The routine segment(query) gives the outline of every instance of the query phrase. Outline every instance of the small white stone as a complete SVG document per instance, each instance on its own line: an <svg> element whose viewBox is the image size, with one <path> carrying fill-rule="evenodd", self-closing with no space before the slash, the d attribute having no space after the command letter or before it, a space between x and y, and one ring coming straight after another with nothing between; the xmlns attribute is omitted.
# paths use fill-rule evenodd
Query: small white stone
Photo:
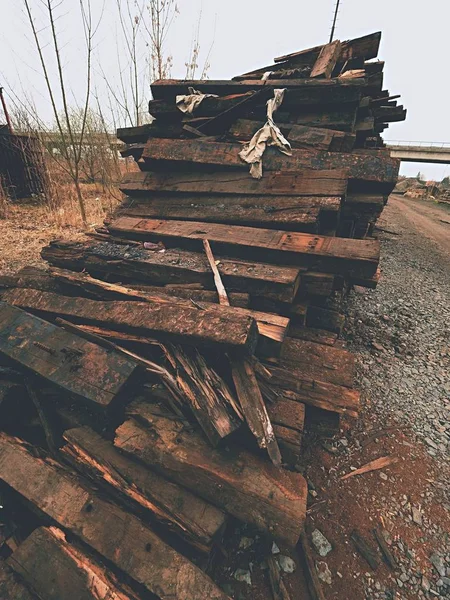
<svg viewBox="0 0 450 600"><path fill-rule="evenodd" d="M316 569L318 574L318 578L325 583L326 583L331 586L332 581L332 577L331 572L328 567L327 563L323 561L318 561L316 564Z"/></svg>
<svg viewBox="0 0 450 600"><path fill-rule="evenodd" d="M332 549L332 545L322 533L320 530L316 529L311 533L311 539L312 543L317 551L321 557L326 557Z"/></svg>
<svg viewBox="0 0 450 600"><path fill-rule="evenodd" d="M280 553L280 549L279 548L275 542L273 542L272 547L272 554L278 554Z"/></svg>
<svg viewBox="0 0 450 600"><path fill-rule="evenodd" d="M242 549L246 549L253 545L254 541L252 538L246 537L242 537L239 544L239 548Z"/></svg>
<svg viewBox="0 0 450 600"><path fill-rule="evenodd" d="M237 569L234 574L234 578L238 581L243 582L250 586L252 585L251 574L249 570L239 569Z"/></svg>
<svg viewBox="0 0 450 600"><path fill-rule="evenodd" d="M284 555L280 555L278 559L279 560L280 568L286 573L292 573L296 570L296 565L294 561L289 557Z"/></svg>

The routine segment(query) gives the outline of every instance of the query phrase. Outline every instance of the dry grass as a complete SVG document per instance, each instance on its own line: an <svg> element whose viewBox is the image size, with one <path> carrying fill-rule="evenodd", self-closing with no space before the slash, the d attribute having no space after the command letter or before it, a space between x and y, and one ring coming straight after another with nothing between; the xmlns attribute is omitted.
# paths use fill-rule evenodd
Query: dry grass
<svg viewBox="0 0 450 600"><path fill-rule="evenodd" d="M48 165L51 190L47 200L26 200L8 201L5 195L0 193L0 274L13 273L26 266L37 266L45 264L40 257L40 250L53 239L62 238L75 240L83 238L85 229L82 222L79 205L74 185L66 173L55 161L50 159ZM122 198L116 182L120 180L124 173L137 168L134 162L111 160L109 164L104 164L103 169L107 174L102 183L82 183L81 188L84 199L89 231L102 225L105 217L112 213Z"/></svg>
<svg viewBox="0 0 450 600"><path fill-rule="evenodd" d="M9 203L3 184L1 176L0 178L0 219L4 219L8 217L9 211Z"/></svg>
<svg viewBox="0 0 450 600"><path fill-rule="evenodd" d="M0 219L0 274L13 273L26 266L41 266L45 264L40 257L40 252L43 246L48 244L53 239L62 238L75 240L83 238L84 232L73 187L69 183L59 189L61 202L58 208L52 210L48 206L41 203L26 201L19 201L8 203L8 212L6 218ZM83 184L83 191L85 198L89 229L102 225L105 218L117 203L115 197L107 193L97 184ZM120 193L115 189L115 196L119 197Z"/></svg>

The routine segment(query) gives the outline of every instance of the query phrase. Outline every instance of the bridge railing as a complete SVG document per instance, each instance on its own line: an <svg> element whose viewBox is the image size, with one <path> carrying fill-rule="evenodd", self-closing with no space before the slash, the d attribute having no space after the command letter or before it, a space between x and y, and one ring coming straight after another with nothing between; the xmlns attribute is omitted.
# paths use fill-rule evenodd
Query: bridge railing
<svg viewBox="0 0 450 600"><path fill-rule="evenodd" d="M450 149L450 142L427 142L421 141L399 140L385 140L388 147L397 146L401 146L405 148L410 147L418 148L416 147L439 149Z"/></svg>

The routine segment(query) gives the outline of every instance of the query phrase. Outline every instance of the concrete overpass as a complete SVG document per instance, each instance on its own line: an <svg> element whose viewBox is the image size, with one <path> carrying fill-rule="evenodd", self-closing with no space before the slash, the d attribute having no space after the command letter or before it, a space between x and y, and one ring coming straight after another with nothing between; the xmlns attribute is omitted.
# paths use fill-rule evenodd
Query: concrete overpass
<svg viewBox="0 0 450 600"><path fill-rule="evenodd" d="M450 143L420 142L392 141L387 141L385 145L390 149L392 157L401 159L404 162L426 163L445 164L450 164Z"/></svg>

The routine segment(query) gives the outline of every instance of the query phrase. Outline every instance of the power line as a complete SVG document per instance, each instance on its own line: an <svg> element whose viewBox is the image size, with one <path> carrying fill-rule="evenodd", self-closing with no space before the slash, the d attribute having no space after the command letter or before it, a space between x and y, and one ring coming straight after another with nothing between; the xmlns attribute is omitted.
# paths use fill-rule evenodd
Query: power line
<svg viewBox="0 0 450 600"><path fill-rule="evenodd" d="M339 12L340 0L336 0L335 10L333 22L331 31L330 38L329 42L331 43L333 41L335 30L337 20L338 12Z"/></svg>

